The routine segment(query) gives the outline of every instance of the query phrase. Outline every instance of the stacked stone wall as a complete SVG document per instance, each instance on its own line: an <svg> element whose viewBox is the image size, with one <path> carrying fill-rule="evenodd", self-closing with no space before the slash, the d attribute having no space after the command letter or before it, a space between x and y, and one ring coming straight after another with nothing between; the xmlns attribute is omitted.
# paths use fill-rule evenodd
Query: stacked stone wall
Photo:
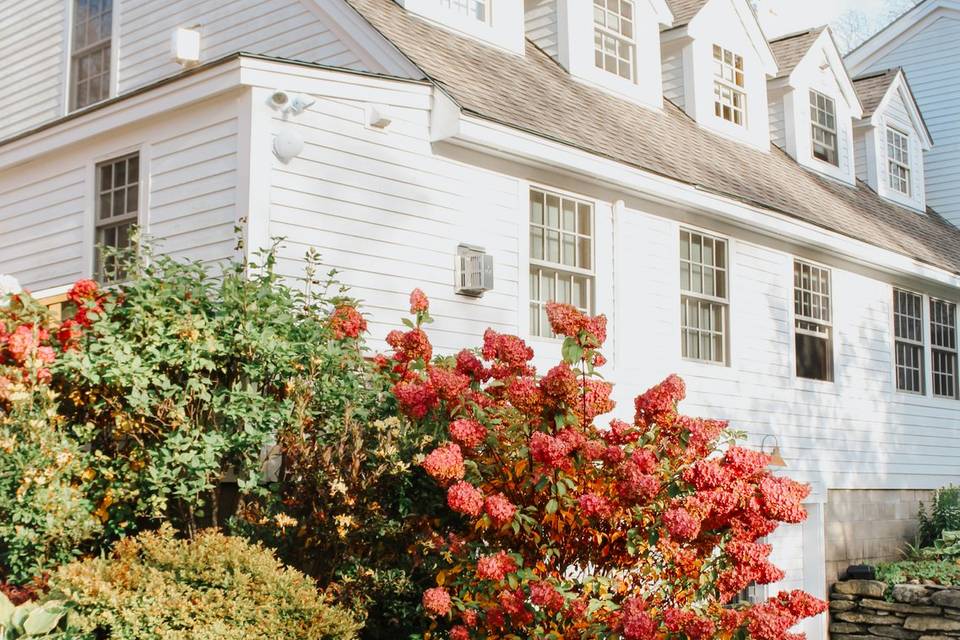
<svg viewBox="0 0 960 640"><path fill-rule="evenodd" d="M835 583L830 596L830 636L832 640L960 640L960 587L948 587L932 585L904 584L891 587L884 582L864 580L851 580Z"/></svg>

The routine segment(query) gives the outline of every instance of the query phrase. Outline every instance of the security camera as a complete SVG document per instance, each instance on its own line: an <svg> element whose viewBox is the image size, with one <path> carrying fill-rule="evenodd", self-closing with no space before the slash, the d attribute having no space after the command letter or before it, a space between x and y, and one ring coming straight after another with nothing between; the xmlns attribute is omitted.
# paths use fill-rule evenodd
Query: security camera
<svg viewBox="0 0 960 640"><path fill-rule="evenodd" d="M281 90L275 90L271 95L269 99L269 104L274 108L282 111L288 107L291 101L290 95L286 92Z"/></svg>
<svg viewBox="0 0 960 640"><path fill-rule="evenodd" d="M288 110L296 116L308 108L316 102L314 99L298 94L291 99Z"/></svg>

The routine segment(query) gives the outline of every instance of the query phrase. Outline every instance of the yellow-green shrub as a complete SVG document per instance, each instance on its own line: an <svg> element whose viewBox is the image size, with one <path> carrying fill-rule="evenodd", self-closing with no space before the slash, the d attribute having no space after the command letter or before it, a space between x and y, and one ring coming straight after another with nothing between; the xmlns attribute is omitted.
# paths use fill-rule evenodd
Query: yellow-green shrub
<svg viewBox="0 0 960 640"><path fill-rule="evenodd" d="M62 567L50 581L53 593L72 602L69 624L72 639L108 637L117 640L245 640L254 637L268 637L286 640L346 640L355 638L359 626L346 612L327 604L311 580L297 571L283 566L269 551L238 538L206 530L190 541L176 539L171 527L119 541L112 558L87 560Z"/></svg>

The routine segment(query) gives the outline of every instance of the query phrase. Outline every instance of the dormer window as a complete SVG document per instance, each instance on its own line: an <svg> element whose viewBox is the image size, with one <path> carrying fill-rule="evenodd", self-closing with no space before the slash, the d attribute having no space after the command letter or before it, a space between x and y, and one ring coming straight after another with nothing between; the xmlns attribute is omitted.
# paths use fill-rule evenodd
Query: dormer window
<svg viewBox="0 0 960 640"><path fill-rule="evenodd" d="M713 45L713 52L715 76L714 80L715 110L716 116L739 126L745 126L745 110L746 100L743 57L723 48L718 45Z"/></svg>
<svg viewBox="0 0 960 640"><path fill-rule="evenodd" d="M890 188L905 195L910 196L910 172L909 139L907 135L888 126L887 131L887 152L889 179Z"/></svg>
<svg viewBox="0 0 960 640"><path fill-rule="evenodd" d="M462 14L482 22L487 22L489 13L488 4L488 0L440 0L441 5L448 9Z"/></svg>
<svg viewBox="0 0 960 640"><path fill-rule="evenodd" d="M836 109L834 100L816 91L810 90L810 99L811 118L812 128L812 155L817 159L839 167Z"/></svg>
<svg viewBox="0 0 960 640"><path fill-rule="evenodd" d="M632 0L594 0L594 19L595 65L599 68L628 80L632 81L634 77L635 46L634 41L634 8Z"/></svg>

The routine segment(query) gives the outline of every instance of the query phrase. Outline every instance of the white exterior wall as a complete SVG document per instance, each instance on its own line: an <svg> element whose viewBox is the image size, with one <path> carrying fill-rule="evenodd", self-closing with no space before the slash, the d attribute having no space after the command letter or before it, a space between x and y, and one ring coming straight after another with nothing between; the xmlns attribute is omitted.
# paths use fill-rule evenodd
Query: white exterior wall
<svg viewBox="0 0 960 640"><path fill-rule="evenodd" d="M62 115L65 103L65 86L63 73L66 63L67 40L65 28L67 13L65 0L7 0L0 5L0 58L3 62L3 70L0 74L0 140Z"/></svg>
<svg viewBox="0 0 960 640"><path fill-rule="evenodd" d="M927 204L956 225L960 223L960 151L960 66L956 62L960 57L960 11L937 10L868 60L855 67L858 74L901 66L905 69L909 83L933 137L934 147L925 155Z"/></svg>
<svg viewBox="0 0 960 640"><path fill-rule="evenodd" d="M182 67L173 60L170 47L171 34L176 27L195 27L200 31L201 61L209 61L236 51L243 51L362 70L364 64L324 23L309 5L310 0L234 0L227 2L216 0L172 0L166 3L155 0L116 0L119 5L119 93L124 92L181 71Z"/></svg>
<svg viewBox="0 0 960 640"><path fill-rule="evenodd" d="M238 124L241 111L236 97L225 96L123 128L111 130L0 172L0 272L14 275L25 288L38 292L63 287L80 278L90 277L93 272L95 163L134 152L140 152L140 227L158 241L158 249L181 258L199 259L209 262L233 257L236 242L238 163Z"/></svg>
<svg viewBox="0 0 960 640"><path fill-rule="evenodd" d="M787 133L786 110L785 102L789 93L782 90L770 92L769 97L770 138L772 143L783 149L787 149Z"/></svg>
<svg viewBox="0 0 960 640"><path fill-rule="evenodd" d="M549 55L555 59L559 57L559 30L557 8L557 0L525 0L525 30L526 38L532 42Z"/></svg>
<svg viewBox="0 0 960 640"><path fill-rule="evenodd" d="M663 47L662 54L662 80L664 97L672 102L680 108L685 110L685 84L683 58L683 48L678 46Z"/></svg>

